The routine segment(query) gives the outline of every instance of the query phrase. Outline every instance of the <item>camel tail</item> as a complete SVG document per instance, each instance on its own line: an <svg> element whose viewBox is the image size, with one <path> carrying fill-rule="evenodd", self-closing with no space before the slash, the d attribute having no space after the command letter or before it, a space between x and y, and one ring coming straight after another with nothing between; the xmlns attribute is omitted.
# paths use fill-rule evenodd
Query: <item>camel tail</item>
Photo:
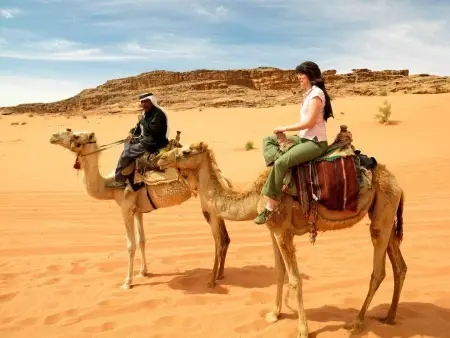
<svg viewBox="0 0 450 338"><path fill-rule="evenodd" d="M404 193L402 190L401 198L397 209L395 235L399 244L402 242L403 238L403 220L404 200Z"/></svg>

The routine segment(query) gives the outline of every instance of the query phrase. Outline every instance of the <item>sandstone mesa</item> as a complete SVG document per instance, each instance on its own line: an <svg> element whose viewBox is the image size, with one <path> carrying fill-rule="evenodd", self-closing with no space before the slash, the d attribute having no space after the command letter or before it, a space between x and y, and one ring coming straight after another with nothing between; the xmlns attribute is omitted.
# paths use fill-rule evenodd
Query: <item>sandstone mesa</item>
<svg viewBox="0 0 450 338"><path fill-rule="evenodd" d="M110 80L96 88L86 89L71 98L50 103L36 103L0 108L0 114L60 114L64 115L118 113L137 112L140 108L136 98L141 92L150 91L158 96L160 104L172 110L182 110L207 107L269 107L279 105L299 103L300 93L294 70L285 70L269 67L260 67L252 69L224 70L211 70L203 69L185 72L178 72L158 70L124 78ZM372 71L368 69L353 69L351 73L339 74L334 70L325 70L323 74L331 97L358 95L365 96L399 94L433 94L450 92L450 77L425 74L410 75L407 69L397 70Z"/></svg>

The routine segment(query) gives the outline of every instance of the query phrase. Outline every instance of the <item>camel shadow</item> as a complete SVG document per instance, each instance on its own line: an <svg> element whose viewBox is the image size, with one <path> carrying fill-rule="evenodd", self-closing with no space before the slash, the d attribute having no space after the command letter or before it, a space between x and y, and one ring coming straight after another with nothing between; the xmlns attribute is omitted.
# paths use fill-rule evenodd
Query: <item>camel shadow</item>
<svg viewBox="0 0 450 338"><path fill-rule="evenodd" d="M276 272L275 268L262 265L251 265L253 266L235 267L225 267L224 279L217 281L215 287L211 288L207 285L211 276L211 269L207 269L199 268L186 271L168 282L168 286L175 290L181 290L188 294L228 294L229 290L224 286L233 286L251 289L262 288L266 288L276 284ZM302 274L302 278L309 279L310 277Z"/></svg>
<svg viewBox="0 0 450 338"><path fill-rule="evenodd" d="M441 307L430 303L406 302L399 303L395 325L382 324L377 318L385 317L391 304L381 304L371 309L367 312L364 330L359 334L352 335L352 337L360 337L365 336L370 332L377 336L385 338L407 338L421 336L440 338L449 337L450 327L450 309ZM306 316L309 321L325 322L336 321L343 321L343 324L328 325L310 333L311 337L323 336L326 337L329 333L341 330L345 330L344 325L354 320L359 311L358 309L350 308L344 309L331 306L323 306L323 307L312 309L306 309ZM282 317L291 319L298 318L296 315L286 315Z"/></svg>

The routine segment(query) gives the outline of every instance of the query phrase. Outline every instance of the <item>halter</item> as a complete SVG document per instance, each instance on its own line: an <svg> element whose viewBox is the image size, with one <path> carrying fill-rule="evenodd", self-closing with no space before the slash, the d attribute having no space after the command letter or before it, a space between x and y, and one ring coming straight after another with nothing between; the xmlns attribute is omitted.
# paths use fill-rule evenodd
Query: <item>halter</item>
<svg viewBox="0 0 450 338"><path fill-rule="evenodd" d="M125 143L126 139L122 139L122 140L117 141L107 144L99 146L99 148L94 151L91 152L86 154L81 154L81 152L84 148L85 145L90 144L95 144L98 142L96 141L89 141L83 144L82 145L83 149L79 152L75 152L77 156L73 167L77 170L81 169L81 166L79 161L79 157L83 157L91 155L105 150L113 147L117 145Z"/></svg>

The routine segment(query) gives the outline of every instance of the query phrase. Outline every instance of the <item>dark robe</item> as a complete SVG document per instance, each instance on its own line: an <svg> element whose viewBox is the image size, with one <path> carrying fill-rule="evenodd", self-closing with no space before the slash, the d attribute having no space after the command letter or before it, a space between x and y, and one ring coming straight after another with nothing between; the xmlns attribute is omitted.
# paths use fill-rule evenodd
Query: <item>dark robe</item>
<svg viewBox="0 0 450 338"><path fill-rule="evenodd" d="M163 111L157 107L153 106L150 110L146 111L143 118L137 123L135 127L130 130L130 134L136 137L131 143L129 142L125 143L124 150L120 156L115 173L115 180L121 182L125 182L127 178L133 183L134 174L131 174L130 177L123 176L121 172L138 157L146 152L153 153L157 153L160 149L165 147L169 142L166 136L168 123L167 118Z"/></svg>

